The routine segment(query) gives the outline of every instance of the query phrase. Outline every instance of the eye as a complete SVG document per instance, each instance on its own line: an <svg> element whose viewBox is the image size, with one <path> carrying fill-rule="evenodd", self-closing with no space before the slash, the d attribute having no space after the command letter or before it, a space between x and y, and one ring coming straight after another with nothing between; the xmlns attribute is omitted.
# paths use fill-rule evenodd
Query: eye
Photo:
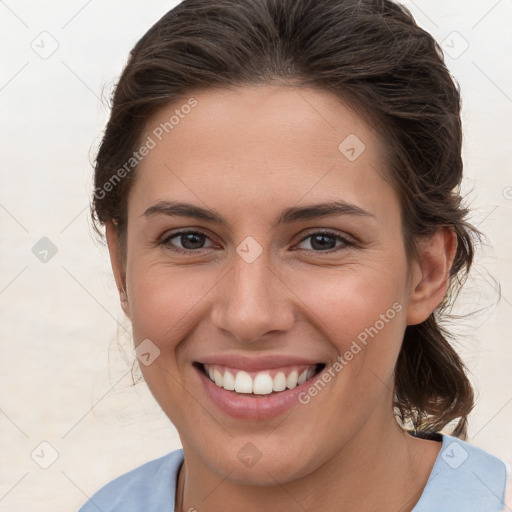
<svg viewBox="0 0 512 512"><path fill-rule="evenodd" d="M159 244L160 245L170 250L180 254L189 254L193 252L200 252L197 250L203 249L204 239L210 238L205 234L198 231L182 231L180 232L176 232L164 238ZM183 248L175 247L170 241L176 238L183 246Z"/></svg>
<svg viewBox="0 0 512 512"><path fill-rule="evenodd" d="M311 246L315 249L321 249L319 250L304 249L309 252L329 252L327 253L336 252L347 247L352 247L356 245L356 243L334 232L328 231L317 231L309 234L301 240L300 244L306 240L311 239ZM337 240L342 242L341 247L335 248L330 247L333 243L335 244Z"/></svg>
<svg viewBox="0 0 512 512"><path fill-rule="evenodd" d="M190 254L194 252L198 252L209 247L204 247L205 240L209 240L209 236L199 231L189 231L191 230L172 233L164 238L157 244L179 254ZM330 253L339 251L349 247L354 247L356 243L332 231L318 231L309 234L301 239L300 244L311 238L312 249L303 249L309 252L326 252ZM176 238L183 247L176 247L175 244L170 242ZM341 242L341 246L335 247L329 247L336 244L336 241Z"/></svg>

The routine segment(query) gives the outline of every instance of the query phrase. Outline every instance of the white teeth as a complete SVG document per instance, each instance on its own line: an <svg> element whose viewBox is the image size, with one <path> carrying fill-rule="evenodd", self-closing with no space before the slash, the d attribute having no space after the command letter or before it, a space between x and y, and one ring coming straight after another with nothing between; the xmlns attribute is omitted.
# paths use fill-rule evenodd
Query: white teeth
<svg viewBox="0 0 512 512"><path fill-rule="evenodd" d="M299 374L296 369L291 371L288 376L282 371L278 371L273 378L267 371L258 372L253 379L248 372L241 370L235 372L226 370L220 367L205 365L205 371L210 378L218 387L222 387L227 390L245 394L252 393L258 395L267 395L273 392L279 392L287 389L292 389L302 384L309 379L315 374L316 368L312 367L304 370Z"/></svg>
<svg viewBox="0 0 512 512"><path fill-rule="evenodd" d="M278 391L282 391L286 389L286 377L284 373L285 372L278 372L275 376L273 380L273 391L278 392Z"/></svg>
<svg viewBox="0 0 512 512"><path fill-rule="evenodd" d="M273 380L269 374L264 373L260 373L256 375L253 384L253 393L263 395L272 393L273 389Z"/></svg>
<svg viewBox="0 0 512 512"><path fill-rule="evenodd" d="M221 373L216 368L214 371L214 380L216 385L220 387L223 387L223 377Z"/></svg>
<svg viewBox="0 0 512 512"><path fill-rule="evenodd" d="M253 393L253 384L252 379L248 373L244 371L239 371L236 376L235 381L235 391L239 393Z"/></svg>
<svg viewBox="0 0 512 512"><path fill-rule="evenodd" d="M295 370L288 375L288 376L286 380L286 384L289 389L291 389L297 386L298 374L299 373Z"/></svg>
<svg viewBox="0 0 512 512"><path fill-rule="evenodd" d="M235 390L235 378L231 372L227 371L224 374L224 380L223 385L224 389L229 390Z"/></svg>
<svg viewBox="0 0 512 512"><path fill-rule="evenodd" d="M297 383L299 385L300 385L306 381L308 370L304 370L300 375L298 378Z"/></svg>

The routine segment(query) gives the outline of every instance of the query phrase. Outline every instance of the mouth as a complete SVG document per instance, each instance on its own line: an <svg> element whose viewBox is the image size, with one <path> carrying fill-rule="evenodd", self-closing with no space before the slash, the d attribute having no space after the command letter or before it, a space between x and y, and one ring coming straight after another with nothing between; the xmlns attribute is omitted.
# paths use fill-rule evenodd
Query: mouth
<svg viewBox="0 0 512 512"><path fill-rule="evenodd" d="M316 376L326 367L326 363L321 363L306 365L298 365L275 368L263 369L259 371L248 371L219 364L210 364L198 362L193 362L194 366L211 382L220 388L233 394L256 398L260 398L284 394L300 386Z"/></svg>

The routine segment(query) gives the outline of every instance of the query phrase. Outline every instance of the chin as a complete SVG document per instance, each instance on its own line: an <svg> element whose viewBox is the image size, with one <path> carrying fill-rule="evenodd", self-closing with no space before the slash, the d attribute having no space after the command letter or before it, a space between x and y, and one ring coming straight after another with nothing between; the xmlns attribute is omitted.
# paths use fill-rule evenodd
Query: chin
<svg viewBox="0 0 512 512"><path fill-rule="evenodd" d="M203 461L214 472L222 478L239 485L262 486L274 486L278 483L283 484L305 477L321 465L318 455L304 453L304 447L298 445L294 447L288 444L283 447L283 442L276 439L275 443L267 442L263 448L264 441L258 443L260 448L256 447L255 442L239 440L233 444L233 448L227 447L222 452L208 455L208 460ZM326 460L330 457L325 453ZM317 464L313 463L316 457Z"/></svg>

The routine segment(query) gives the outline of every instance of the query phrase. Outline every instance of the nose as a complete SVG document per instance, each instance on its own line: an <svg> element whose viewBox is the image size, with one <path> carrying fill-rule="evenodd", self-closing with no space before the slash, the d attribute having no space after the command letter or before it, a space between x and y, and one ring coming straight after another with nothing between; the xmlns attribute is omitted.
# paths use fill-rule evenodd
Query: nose
<svg viewBox="0 0 512 512"><path fill-rule="evenodd" d="M228 332L230 336L242 343L253 343L263 339L265 334L288 330L293 325L294 319L293 294L288 286L278 274L277 269L273 267L265 249L255 261L248 262L236 252L233 258L233 267L216 288L216 294L212 309L211 319L216 328Z"/></svg>

